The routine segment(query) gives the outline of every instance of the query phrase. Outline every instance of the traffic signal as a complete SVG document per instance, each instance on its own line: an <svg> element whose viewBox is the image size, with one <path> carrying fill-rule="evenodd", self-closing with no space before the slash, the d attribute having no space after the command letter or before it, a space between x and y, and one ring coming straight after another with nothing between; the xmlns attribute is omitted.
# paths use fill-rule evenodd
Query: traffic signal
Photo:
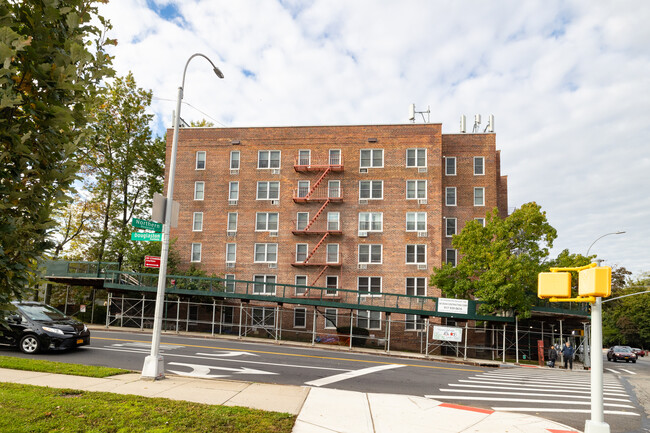
<svg viewBox="0 0 650 433"><path fill-rule="evenodd" d="M611 267L606 266L604 267L594 267L582 270L579 273L578 291L580 296L607 297L611 295Z"/></svg>
<svg viewBox="0 0 650 433"><path fill-rule="evenodd" d="M540 299L556 297L559 298L569 298L571 295L571 274L568 272L543 272L538 274L538 296Z"/></svg>

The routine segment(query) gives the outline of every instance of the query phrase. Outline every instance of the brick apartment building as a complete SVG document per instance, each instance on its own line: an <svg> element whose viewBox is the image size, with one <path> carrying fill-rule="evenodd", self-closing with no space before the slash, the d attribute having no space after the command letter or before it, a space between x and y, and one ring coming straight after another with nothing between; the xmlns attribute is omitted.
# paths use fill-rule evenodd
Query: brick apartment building
<svg viewBox="0 0 650 433"><path fill-rule="evenodd" d="M170 232L183 267L194 266L229 279L326 287L334 297L337 289L358 290L361 295L381 297L385 292L421 296L440 296L440 290L427 286L431 269L458 260L450 238L471 220L484 218L496 206L503 217L507 216L507 178L500 173L500 153L496 148L495 134L442 134L440 123L391 125L229 128L186 128L179 131L174 199L180 203L179 226ZM312 328L310 308L284 305L295 312L282 328ZM382 312L356 312L356 324L382 334ZM328 308L317 325L318 331L330 328L351 312ZM390 319L404 322L404 331L417 330L421 324L416 317L396 317ZM171 131L168 132L167 157L171 155ZM294 296L305 296L304 290L296 286Z"/></svg>

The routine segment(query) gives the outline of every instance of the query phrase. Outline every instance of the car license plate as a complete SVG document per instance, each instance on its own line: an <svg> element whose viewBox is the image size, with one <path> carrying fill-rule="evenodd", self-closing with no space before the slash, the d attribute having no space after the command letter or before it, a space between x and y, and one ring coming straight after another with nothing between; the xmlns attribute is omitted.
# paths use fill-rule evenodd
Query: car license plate
<svg viewBox="0 0 650 433"><path fill-rule="evenodd" d="M82 339L77 339L77 344L83 344L84 340Z"/></svg>

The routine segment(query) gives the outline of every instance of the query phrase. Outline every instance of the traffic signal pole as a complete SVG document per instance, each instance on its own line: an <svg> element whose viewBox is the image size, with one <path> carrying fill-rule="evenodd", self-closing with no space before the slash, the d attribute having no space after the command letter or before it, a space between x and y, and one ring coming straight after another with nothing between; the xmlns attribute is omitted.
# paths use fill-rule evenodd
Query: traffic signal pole
<svg viewBox="0 0 650 433"><path fill-rule="evenodd" d="M594 303L591 304L591 346L595 352L591 358L591 369L590 373L591 383L591 419L585 422L585 433L610 433L610 426L604 420L603 387L603 368L602 345L602 297L597 297Z"/></svg>

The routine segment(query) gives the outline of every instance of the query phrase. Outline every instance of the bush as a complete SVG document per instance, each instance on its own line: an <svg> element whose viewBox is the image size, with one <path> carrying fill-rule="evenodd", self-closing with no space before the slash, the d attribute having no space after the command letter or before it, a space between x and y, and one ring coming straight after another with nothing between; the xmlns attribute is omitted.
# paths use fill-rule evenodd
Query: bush
<svg viewBox="0 0 650 433"><path fill-rule="evenodd" d="M369 335L369 331L367 329L353 326L352 329L353 338L352 339L352 345L355 346L362 347L366 345L367 339ZM342 326L337 328L337 333L341 336L350 336L350 326Z"/></svg>

